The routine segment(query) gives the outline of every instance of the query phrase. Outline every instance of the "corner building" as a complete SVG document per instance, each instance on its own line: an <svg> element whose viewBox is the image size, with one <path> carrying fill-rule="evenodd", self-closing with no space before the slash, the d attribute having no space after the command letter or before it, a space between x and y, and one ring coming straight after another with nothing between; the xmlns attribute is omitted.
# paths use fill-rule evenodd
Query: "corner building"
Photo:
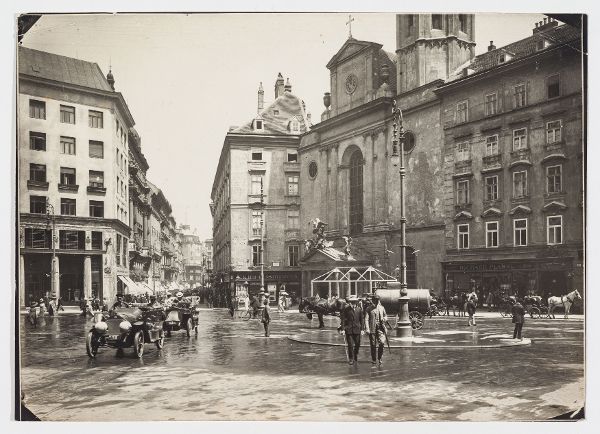
<svg viewBox="0 0 600 434"><path fill-rule="evenodd" d="M274 86L275 100L265 108L262 83L258 91L257 115L240 127L232 127L225 138L211 194L211 211L213 218L213 281L217 291L216 302L225 305L235 294L258 293L261 285L261 215L263 219L264 245L263 256L265 288L274 300L283 286L292 294L299 295L300 270L298 262L302 243L300 235L300 204L298 148L301 134L307 131L309 123L302 100L292 93L292 85L279 74ZM261 186L263 195L263 204L261 204Z"/></svg>
<svg viewBox="0 0 600 434"><path fill-rule="evenodd" d="M105 77L96 63L89 62L23 47L18 48L17 140L18 154L19 298L21 306L51 293L52 286L65 303L75 303L84 297L95 296L113 298L117 290L118 276L128 277L128 241L130 234L128 223L128 190L129 184L128 161L128 132L134 125L134 120L121 93L114 91L114 78L111 72ZM54 251L54 274L51 269Z"/></svg>

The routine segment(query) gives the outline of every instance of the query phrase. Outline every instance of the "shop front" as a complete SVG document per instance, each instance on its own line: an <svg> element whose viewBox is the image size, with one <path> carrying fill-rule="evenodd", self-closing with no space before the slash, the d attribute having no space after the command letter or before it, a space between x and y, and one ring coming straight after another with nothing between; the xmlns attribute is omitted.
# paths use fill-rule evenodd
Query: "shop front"
<svg viewBox="0 0 600 434"><path fill-rule="evenodd" d="M287 271L283 270L273 271L264 271L264 283L265 289L269 294L270 304L276 304L280 292L286 291L293 300L300 297L300 283L301 275L299 271L293 270ZM247 296L251 298L259 293L261 289L261 274L260 270L250 270L246 271L233 271L230 276L231 280L232 296L242 298Z"/></svg>
<svg viewBox="0 0 600 434"><path fill-rule="evenodd" d="M480 300L487 300L490 292L495 300L508 296L541 295L545 301L550 295L563 295L570 291L575 283L573 278L576 267L575 258L569 257L555 258L542 258L519 260L457 261L442 262L442 270L445 283L445 295L449 296L457 293L475 290L478 294Z"/></svg>

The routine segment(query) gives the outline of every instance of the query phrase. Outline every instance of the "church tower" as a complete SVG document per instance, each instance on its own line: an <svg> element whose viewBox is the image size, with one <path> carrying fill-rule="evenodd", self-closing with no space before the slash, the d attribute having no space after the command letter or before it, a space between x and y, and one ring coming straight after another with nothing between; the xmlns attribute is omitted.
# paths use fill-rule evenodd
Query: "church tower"
<svg viewBox="0 0 600 434"><path fill-rule="evenodd" d="M396 28L397 38L396 51L398 64L397 71L397 85L398 93L402 93L439 79L445 79L455 70L474 57L475 39L475 18L473 14L398 14L396 18Z"/></svg>

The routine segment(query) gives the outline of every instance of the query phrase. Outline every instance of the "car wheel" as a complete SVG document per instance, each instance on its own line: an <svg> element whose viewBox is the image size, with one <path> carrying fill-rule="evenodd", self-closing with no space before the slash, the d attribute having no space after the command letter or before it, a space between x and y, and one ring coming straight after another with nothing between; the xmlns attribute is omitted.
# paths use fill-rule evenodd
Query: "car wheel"
<svg viewBox="0 0 600 434"><path fill-rule="evenodd" d="M157 349L162 349L164 345L164 334L161 332L159 339L155 341L155 342Z"/></svg>
<svg viewBox="0 0 600 434"><path fill-rule="evenodd" d="M95 358L97 354L98 348L98 344L96 340L93 335L93 331L89 331L86 337L86 351L89 357L91 358Z"/></svg>
<svg viewBox="0 0 600 434"><path fill-rule="evenodd" d="M191 318L188 318L186 325L186 332L188 337L190 337L192 329L193 329L193 322Z"/></svg>
<svg viewBox="0 0 600 434"><path fill-rule="evenodd" d="M139 331L135 333L133 341L134 355L139 358L141 358L143 354L144 348L144 336L143 331Z"/></svg>

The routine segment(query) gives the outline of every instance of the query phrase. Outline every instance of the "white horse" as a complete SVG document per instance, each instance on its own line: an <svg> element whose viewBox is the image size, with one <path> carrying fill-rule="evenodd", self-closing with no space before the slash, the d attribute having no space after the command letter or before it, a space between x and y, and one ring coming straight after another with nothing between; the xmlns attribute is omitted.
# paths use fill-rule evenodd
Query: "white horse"
<svg viewBox="0 0 600 434"><path fill-rule="evenodd" d="M562 305L564 308L564 318L568 320L570 309L575 300L581 300L582 298L577 289L564 296L552 296L548 298L548 305L549 309L548 312L548 316L554 319L555 317L553 312L556 307Z"/></svg>

